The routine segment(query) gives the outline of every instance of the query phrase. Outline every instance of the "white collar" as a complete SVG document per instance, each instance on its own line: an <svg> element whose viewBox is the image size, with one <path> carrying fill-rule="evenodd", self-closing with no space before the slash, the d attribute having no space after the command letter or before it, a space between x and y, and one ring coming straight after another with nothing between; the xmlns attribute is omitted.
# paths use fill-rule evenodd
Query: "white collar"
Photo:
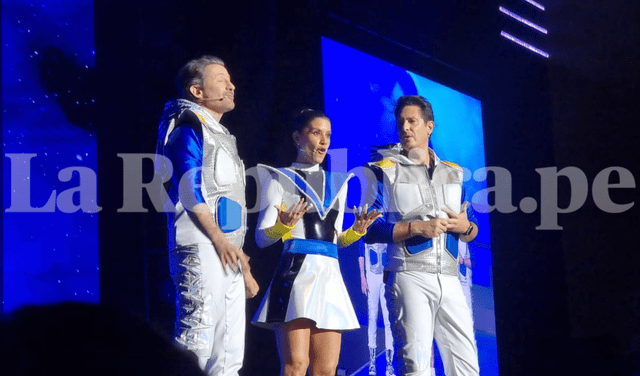
<svg viewBox="0 0 640 376"><path fill-rule="evenodd" d="M416 163L400 152L396 149L387 149L379 151L383 156L383 158L389 158L399 163L403 164L416 165ZM440 159L433 150L434 149L429 148L429 153L433 160L433 166L439 165Z"/></svg>
<svg viewBox="0 0 640 376"><path fill-rule="evenodd" d="M306 172L315 172L320 171L320 164L304 164L306 163L293 162L290 167L294 169L301 170L302 170Z"/></svg>

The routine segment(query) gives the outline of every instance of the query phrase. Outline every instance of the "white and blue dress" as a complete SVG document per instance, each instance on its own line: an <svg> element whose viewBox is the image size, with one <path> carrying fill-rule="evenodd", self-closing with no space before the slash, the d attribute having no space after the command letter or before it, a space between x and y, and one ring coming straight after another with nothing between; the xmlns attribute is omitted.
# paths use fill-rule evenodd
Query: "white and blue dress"
<svg viewBox="0 0 640 376"><path fill-rule="evenodd" d="M278 215L275 206L290 208L302 198L312 206L291 230L282 237L283 251L270 285L252 322L254 325L272 329L275 325L301 318L313 319L318 329L349 330L360 328L340 270L337 240L342 228L347 192L347 182L352 175L324 171L320 166L295 163L290 167L278 169L260 164L260 177L262 185L261 206L256 233L256 241L259 247L266 247L278 241L281 237L275 237L268 231L276 224Z"/></svg>

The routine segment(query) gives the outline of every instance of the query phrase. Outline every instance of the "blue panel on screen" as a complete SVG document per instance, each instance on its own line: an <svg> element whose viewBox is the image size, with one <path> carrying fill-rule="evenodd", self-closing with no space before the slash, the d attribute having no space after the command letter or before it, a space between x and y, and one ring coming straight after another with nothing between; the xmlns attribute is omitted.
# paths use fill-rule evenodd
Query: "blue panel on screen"
<svg viewBox="0 0 640 376"><path fill-rule="evenodd" d="M69 2L49 1L33 1L29 2L2 0L2 33L3 169L3 255L2 266L4 311L9 312L25 304L42 304L73 300L94 303L99 301L98 216L80 211L62 213L57 201L61 193L91 182L81 181L78 173L74 172L69 180L58 175L61 170L71 167L88 168L91 176L95 177L97 165L95 133L91 131L90 114L94 104L91 79L95 63L93 19L93 0ZM29 206L35 208L44 207L53 196L52 209L45 212L6 212L17 200L15 190L25 190L28 184L31 190ZM24 157L27 153L34 155L26 162L30 168L29 178L12 180L11 176L25 169ZM76 191L69 203L79 205L80 194Z"/></svg>
<svg viewBox="0 0 640 376"><path fill-rule="evenodd" d="M357 172L358 168L371 160L371 146L398 143L393 110L397 99L403 95L422 95L430 101L433 107L436 126L432 138L435 152L443 159L454 162L464 168L470 198L476 192L486 189L486 181L477 182L471 178L473 172L486 166L485 161L481 101L416 74L326 38L322 38L323 68L325 111L332 121L331 159L330 168ZM488 214L483 212L487 202L473 202L479 226L482 230L476 240L470 245L474 260L473 274L474 314L476 332L490 338L482 342L481 370L483 375L497 375L495 336L495 322L491 276L491 249ZM346 283L353 296L359 296L360 276L352 271L352 265L346 265L340 258ZM360 205L361 188L358 179L353 179L349 189L348 205ZM366 306L355 299L354 304L362 325L366 325ZM345 217L345 226L350 225L350 219Z"/></svg>

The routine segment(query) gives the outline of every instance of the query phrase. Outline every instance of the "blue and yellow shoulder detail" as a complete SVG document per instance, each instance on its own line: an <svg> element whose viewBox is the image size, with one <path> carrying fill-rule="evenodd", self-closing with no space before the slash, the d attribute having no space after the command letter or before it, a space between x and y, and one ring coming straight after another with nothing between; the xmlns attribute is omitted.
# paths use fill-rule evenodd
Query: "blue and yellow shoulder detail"
<svg viewBox="0 0 640 376"><path fill-rule="evenodd" d="M386 158L375 163L375 165L376 165L382 168L389 168L394 166L395 164L396 163L389 158Z"/></svg>
<svg viewBox="0 0 640 376"><path fill-rule="evenodd" d="M449 161L443 160L442 159L442 163L443 163L449 166L457 169L462 170L462 167L455 163Z"/></svg>
<svg viewBox="0 0 640 376"><path fill-rule="evenodd" d="M204 124L206 123L204 116L199 113L195 112L196 115L203 125Z"/></svg>

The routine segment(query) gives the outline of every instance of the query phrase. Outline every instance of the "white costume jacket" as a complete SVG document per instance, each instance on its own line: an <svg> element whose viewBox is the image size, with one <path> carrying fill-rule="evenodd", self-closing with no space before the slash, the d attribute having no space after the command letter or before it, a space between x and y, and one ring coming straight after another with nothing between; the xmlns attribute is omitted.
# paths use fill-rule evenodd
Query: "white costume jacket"
<svg viewBox="0 0 640 376"><path fill-rule="evenodd" d="M198 204L206 203L213 218L230 243L242 248L246 228L246 212L244 166L238 155L235 138L204 108L190 101L181 99L167 103L159 127L157 173L164 177L171 201L166 201L168 212L170 272L176 289L176 341L197 355L201 367L208 375L236 376L242 365L244 350L245 316L245 288L242 273L226 272L209 237L201 230L188 211ZM172 175L172 179L167 181L166 175Z"/></svg>
<svg viewBox="0 0 640 376"><path fill-rule="evenodd" d="M440 160L431 150L434 164L430 169L423 165L417 165L396 150L387 150L383 160L369 164L378 179L378 189L373 208L381 210L384 216L374 223L366 237L366 243L388 243L388 262L385 269L389 271L424 271L430 273L440 273L453 276L458 276L458 234L446 233L432 239L417 236L398 243L393 243L393 228L396 223L437 218L449 218L444 209L459 213L465 198L465 190L463 186L463 169L452 163ZM467 209L468 220L477 224L470 205Z"/></svg>
<svg viewBox="0 0 640 376"><path fill-rule="evenodd" d="M206 202L214 219L229 241L238 247L242 247L246 230L246 209L244 164L238 155L235 137L202 107L188 100L180 99L167 103L160 125L158 148L158 154L165 155L165 146L172 132L183 123L201 124L202 145L187 146L193 149L202 149L201 166L194 164L183 176L174 176L174 182L179 181L179 188L173 182L169 182L168 187L170 197L176 208L174 218L169 219L170 248L197 243L210 243L209 239L197 227L188 216L185 210L198 203ZM183 171L175 170L173 174L178 175ZM201 169L201 179L197 174Z"/></svg>

